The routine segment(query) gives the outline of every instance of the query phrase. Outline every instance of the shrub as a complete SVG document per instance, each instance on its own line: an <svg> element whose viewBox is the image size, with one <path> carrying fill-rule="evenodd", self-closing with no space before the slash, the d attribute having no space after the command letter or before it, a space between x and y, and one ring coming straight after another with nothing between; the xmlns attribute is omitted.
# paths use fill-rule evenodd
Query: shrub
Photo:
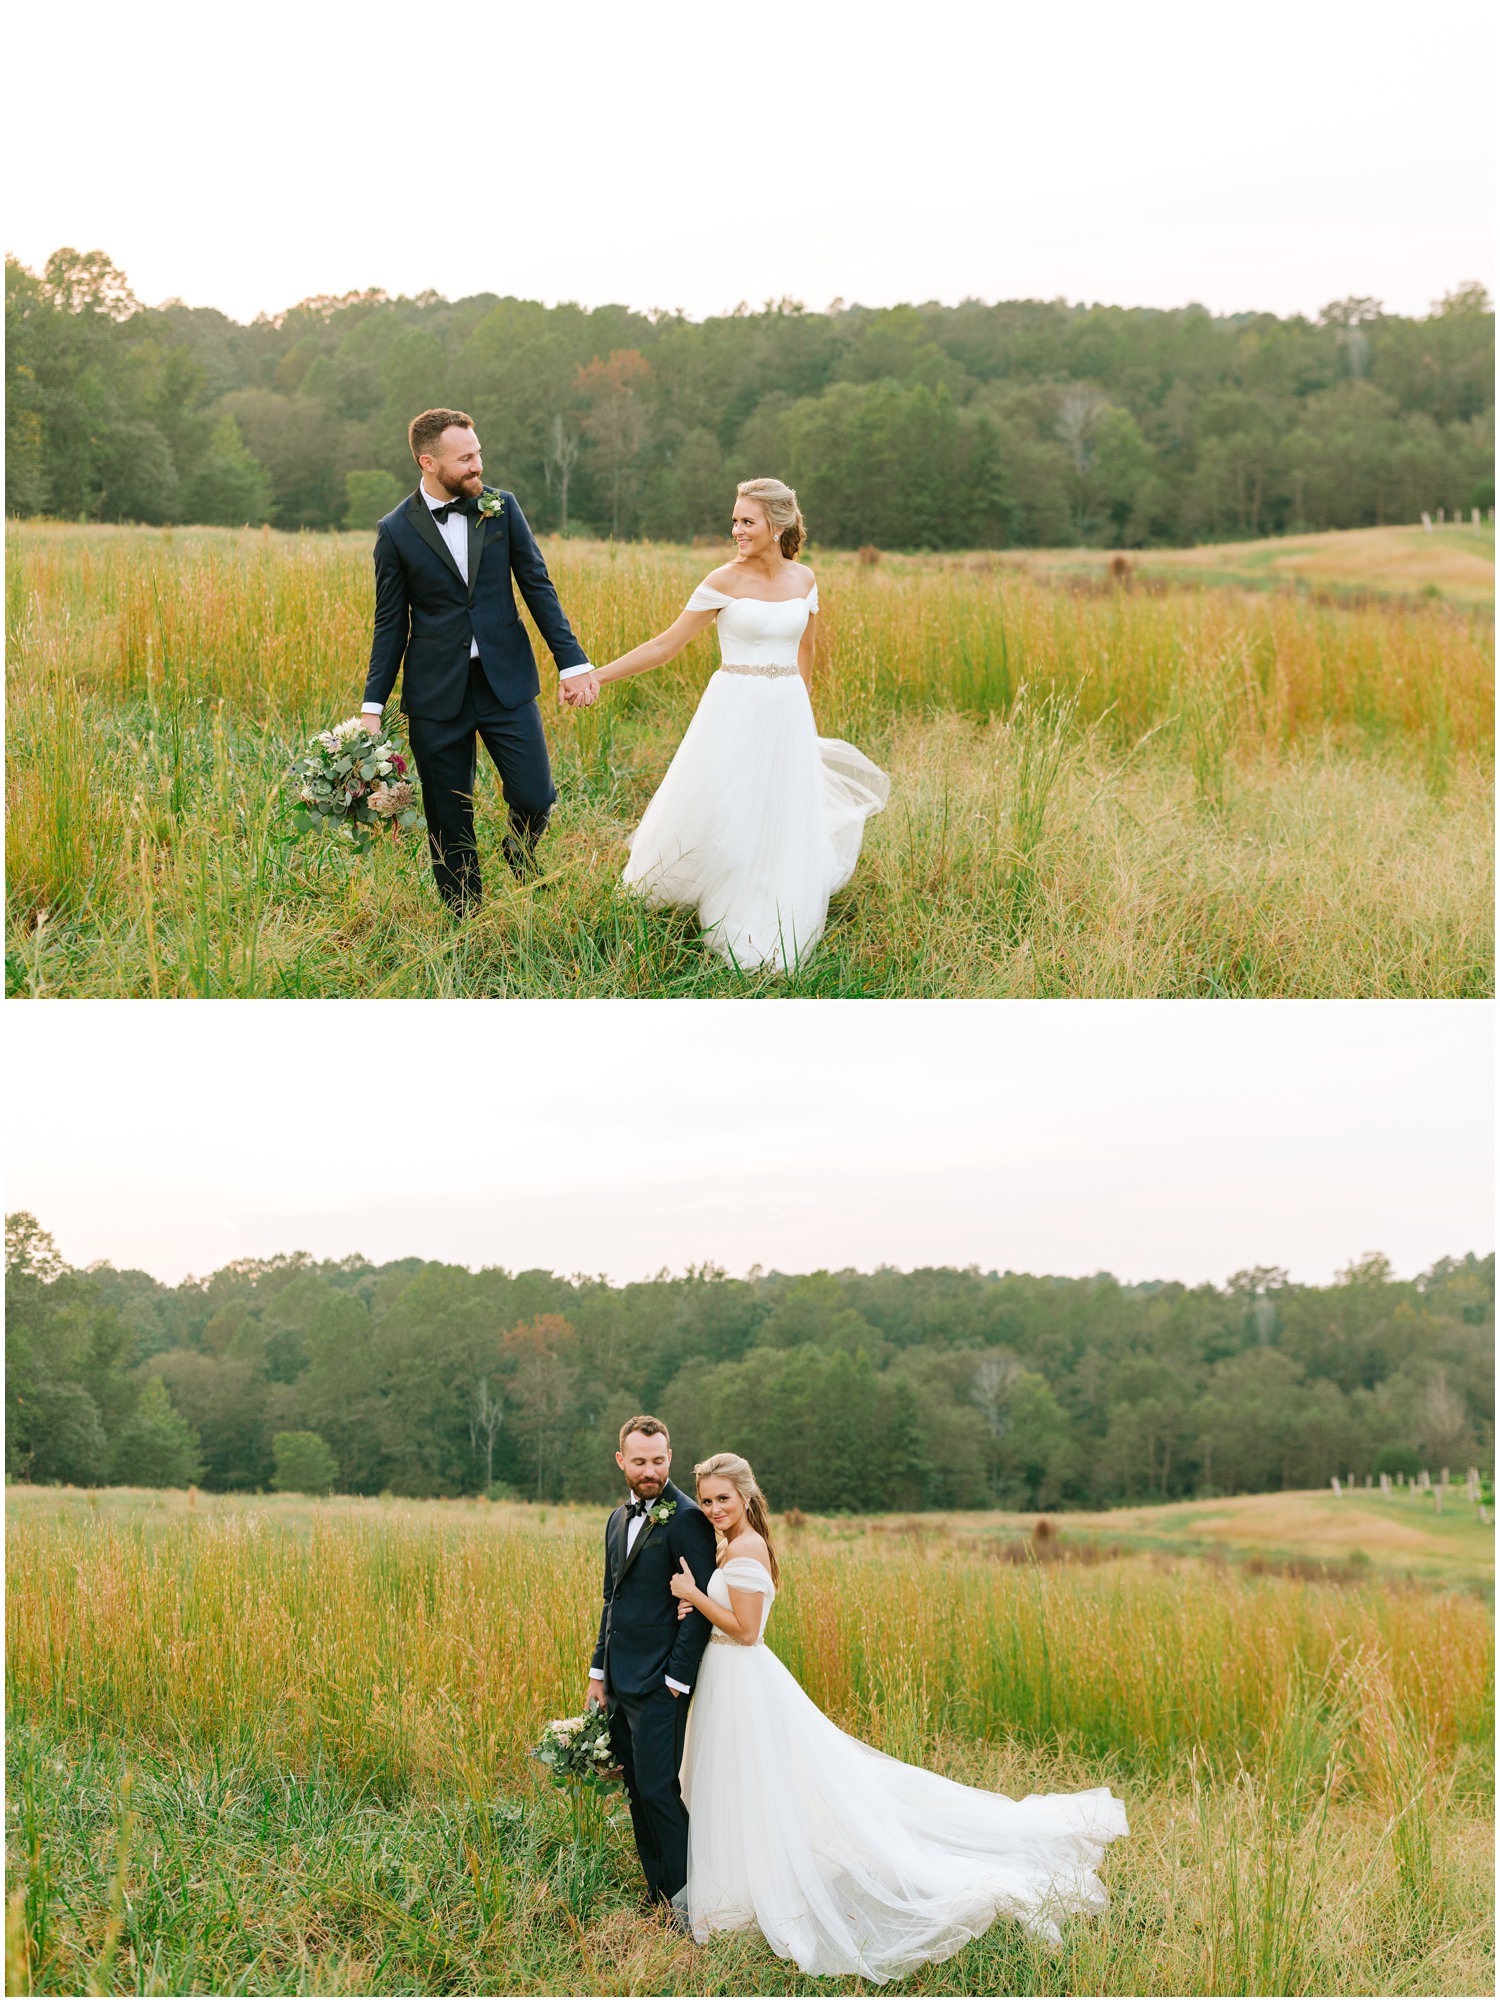
<svg viewBox="0 0 1500 2002"><path fill-rule="evenodd" d="M272 1443L275 1466L271 1479L271 1486L276 1490L308 1494L326 1494L332 1491L339 1474L335 1457L320 1435L309 1431L275 1433Z"/></svg>

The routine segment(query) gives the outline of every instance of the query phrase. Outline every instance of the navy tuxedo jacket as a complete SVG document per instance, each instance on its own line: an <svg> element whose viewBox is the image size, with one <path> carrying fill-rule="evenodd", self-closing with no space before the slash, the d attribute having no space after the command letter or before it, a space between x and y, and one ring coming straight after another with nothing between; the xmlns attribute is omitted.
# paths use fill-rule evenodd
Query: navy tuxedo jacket
<svg viewBox="0 0 1500 2002"><path fill-rule="evenodd" d="M667 1676L691 1690L713 1625L697 1608L679 1621L677 1600L670 1592L670 1581L685 1556L697 1587L705 1593L716 1566L716 1543L712 1525L693 1499L668 1482L663 1497L677 1502L676 1512L662 1525L645 1522L627 1556L628 1511L623 1503L612 1514L606 1529L603 1601L598 1640L591 1666L603 1672L606 1695L641 1695L663 1688Z"/></svg>
<svg viewBox="0 0 1500 2002"><path fill-rule="evenodd" d="M364 701L385 703L402 672L402 711L438 721L456 716L467 692L472 640L477 640L484 673L500 706L515 709L537 698L539 681L534 654L516 604L513 583L517 585L559 669L588 662L562 610L540 550L513 493L498 489L504 505L500 515L468 519L468 584L463 579L419 488L379 522L374 552L377 605Z"/></svg>

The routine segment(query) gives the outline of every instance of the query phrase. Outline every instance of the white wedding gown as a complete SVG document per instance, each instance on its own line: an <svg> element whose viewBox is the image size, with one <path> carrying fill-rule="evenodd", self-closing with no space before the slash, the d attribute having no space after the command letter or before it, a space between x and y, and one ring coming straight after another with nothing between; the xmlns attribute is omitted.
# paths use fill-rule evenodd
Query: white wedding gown
<svg viewBox="0 0 1500 2002"><path fill-rule="evenodd" d="M837 1728L762 1641L747 1647L715 1631L704 1654L689 1716L680 1781L690 1817L687 1897L693 1936L702 1943L713 1931L756 1925L772 1948L810 1976L859 1976L879 1984L952 1954L1004 1915L1055 1946L1062 1916L1104 1910L1108 1895L1095 1873L1108 1843L1128 1833L1124 1805L1106 1789L1012 1798L966 1786L890 1758ZM776 1588L758 1561L731 1558L712 1576L708 1596L727 1608L730 1588L763 1594L762 1638Z"/></svg>
<svg viewBox="0 0 1500 2002"><path fill-rule="evenodd" d="M695 906L709 946L739 968L804 965L823 934L830 896L848 882L858 860L865 820L885 805L890 785L885 774L851 744L818 737L807 689L797 668L799 642L817 603L816 585L804 598L771 601L731 596L699 585L687 609L717 609L721 665L711 678L681 743L633 838L622 881L651 905Z"/></svg>

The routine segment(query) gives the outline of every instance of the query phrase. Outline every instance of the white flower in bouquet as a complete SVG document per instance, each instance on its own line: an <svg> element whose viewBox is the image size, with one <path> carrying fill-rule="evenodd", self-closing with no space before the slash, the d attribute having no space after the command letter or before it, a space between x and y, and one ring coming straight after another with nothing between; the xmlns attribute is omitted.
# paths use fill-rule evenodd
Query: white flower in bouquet
<svg viewBox="0 0 1500 2002"><path fill-rule="evenodd" d="M290 773L294 828L299 835L324 827L336 833L347 833L354 853L365 853L380 825L401 830L423 826L408 758L388 735L373 736L356 715L312 736L309 753L296 761Z"/></svg>

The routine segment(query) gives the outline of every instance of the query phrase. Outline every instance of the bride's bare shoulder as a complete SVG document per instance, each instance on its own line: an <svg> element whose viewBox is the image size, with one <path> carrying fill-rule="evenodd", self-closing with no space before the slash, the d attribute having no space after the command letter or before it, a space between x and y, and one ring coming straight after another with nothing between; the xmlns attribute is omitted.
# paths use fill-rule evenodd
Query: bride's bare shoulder
<svg viewBox="0 0 1500 2002"><path fill-rule="evenodd" d="M699 588L705 587L728 595L728 588L739 566L733 561L729 561L709 573L703 580Z"/></svg>
<svg viewBox="0 0 1500 2002"><path fill-rule="evenodd" d="M747 1526L735 1539L729 1553L732 1557L749 1559L765 1565L769 1556L768 1546L762 1536Z"/></svg>

